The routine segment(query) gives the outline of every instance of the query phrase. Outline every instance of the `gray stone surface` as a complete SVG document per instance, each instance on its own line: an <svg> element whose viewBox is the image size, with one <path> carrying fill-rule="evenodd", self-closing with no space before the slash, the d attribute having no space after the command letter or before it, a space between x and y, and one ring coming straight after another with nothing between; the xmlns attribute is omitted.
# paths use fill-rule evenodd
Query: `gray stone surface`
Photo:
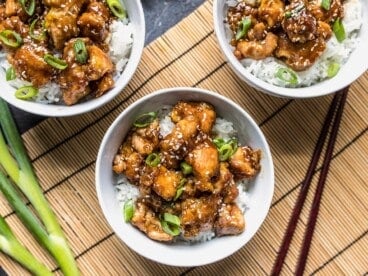
<svg viewBox="0 0 368 276"><path fill-rule="evenodd" d="M146 21L146 44L148 44L158 37L181 20L198 7L205 0L142 0ZM46 118L24 112L13 107L11 107L14 116L20 131L24 132Z"/></svg>

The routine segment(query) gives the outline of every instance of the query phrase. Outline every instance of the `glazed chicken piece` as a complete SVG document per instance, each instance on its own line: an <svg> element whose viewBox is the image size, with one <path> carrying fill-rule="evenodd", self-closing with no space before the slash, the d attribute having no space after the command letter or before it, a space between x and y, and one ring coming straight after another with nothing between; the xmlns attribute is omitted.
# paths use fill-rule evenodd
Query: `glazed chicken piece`
<svg viewBox="0 0 368 276"><path fill-rule="evenodd" d="M217 236L232 235L236 235L240 234L244 231L245 227L245 221L244 216L242 212L236 204L225 204L219 209L218 217L214 225L214 228Z"/></svg>
<svg viewBox="0 0 368 276"><path fill-rule="evenodd" d="M308 3L307 8L313 16L315 16L317 20L323 21L327 23L331 23L335 21L338 18L342 18L344 15L344 7L341 0L331 0L331 3L330 8L328 11L323 8L322 8L321 4L322 0L310 0Z"/></svg>
<svg viewBox="0 0 368 276"><path fill-rule="evenodd" d="M128 138L126 142L121 146L118 153L115 157L113 163L113 169L115 173L120 174L124 174L131 182L136 183L139 179L139 172L141 168L143 161L143 157L132 148L131 143L131 138Z"/></svg>
<svg viewBox="0 0 368 276"><path fill-rule="evenodd" d="M13 65L16 71L18 76L20 76L25 80L31 82L34 86L39 87L44 85L48 83L51 79L53 75L53 68L44 61L43 56L47 53L47 49L41 46L36 46L32 44L23 44L20 48L16 50L13 57L9 58L9 62Z"/></svg>
<svg viewBox="0 0 368 276"><path fill-rule="evenodd" d="M12 30L16 32L21 35L21 36L25 41L23 42L28 42L28 40L27 38L29 34L29 29L28 25L24 24L18 16L11 16L0 22L0 32L6 30Z"/></svg>
<svg viewBox="0 0 368 276"><path fill-rule="evenodd" d="M326 41L321 37L316 38L318 39L308 41L302 44L300 43L292 43L285 35L281 35L279 39L279 44L277 49L275 52L276 57L281 59L290 67L296 71L302 71L307 69L313 65L316 61L322 54L326 47Z"/></svg>
<svg viewBox="0 0 368 276"><path fill-rule="evenodd" d="M203 231L207 231L213 229L213 225L216 219L218 206L221 204L221 198L215 195L205 196L198 198L188 198L182 202L182 212L181 221L183 229L183 233L186 238L195 237L199 232Z"/></svg>
<svg viewBox="0 0 368 276"><path fill-rule="evenodd" d="M5 3L5 13L7 17L23 14L24 14L22 7L19 1L17 0L7 0Z"/></svg>
<svg viewBox="0 0 368 276"><path fill-rule="evenodd" d="M260 166L261 152L260 150L253 150L249 147L243 146L245 147L239 147L233 156L229 159L230 168L229 166L230 171L234 174L236 180L247 178L251 178L255 176L260 170Z"/></svg>
<svg viewBox="0 0 368 276"><path fill-rule="evenodd" d="M182 173L177 171L169 170L163 166L160 166L152 187L155 192L160 196L167 201L171 200L175 197L177 189L183 177Z"/></svg>
<svg viewBox="0 0 368 276"><path fill-rule="evenodd" d="M270 29L271 28L276 27L280 24L284 17L284 12L285 6L284 1L280 0L261 0L261 1L258 11L259 9L259 15L260 19L266 23L267 23L267 27Z"/></svg>
<svg viewBox="0 0 368 276"><path fill-rule="evenodd" d="M220 168L218 152L216 147L211 141L207 140L199 144L190 152L186 158L186 162L192 166L194 175L197 180L196 186L198 190L203 191L208 191L213 192L214 187L212 182L213 178L217 178L219 174L219 168Z"/></svg>
<svg viewBox="0 0 368 276"><path fill-rule="evenodd" d="M277 47L278 43L278 37L274 34L270 32L268 32L265 39L261 41L240 41L237 45L234 55L239 59L247 58L251 58L257 60L265 59L265 58L273 55L273 53Z"/></svg>
<svg viewBox="0 0 368 276"><path fill-rule="evenodd" d="M109 12L106 6L101 2L93 1L88 5L87 9L79 18L77 24L80 29L82 36L91 38L94 42L103 42L107 37L109 32L108 28Z"/></svg>
<svg viewBox="0 0 368 276"><path fill-rule="evenodd" d="M173 236L170 235L163 231L161 224L158 218L156 217L154 212L148 208L145 204L141 202L137 202L133 217L132 218L131 223L137 227L138 229L147 234L148 237L154 240L167 242L173 240Z"/></svg>
<svg viewBox="0 0 368 276"><path fill-rule="evenodd" d="M248 31L247 35L250 41L251 40L263 40L266 36L267 35L266 28L265 24L262 22L258 22L260 23L255 24L253 28Z"/></svg>
<svg viewBox="0 0 368 276"><path fill-rule="evenodd" d="M159 144L159 123L157 119L151 123L151 124L144 128L137 128L134 132L132 136L132 147L139 153L144 156L149 154L156 150Z"/></svg>
<svg viewBox="0 0 368 276"><path fill-rule="evenodd" d="M199 130L207 134L210 134L212 128L215 122L216 118L216 114L212 106L206 103L181 102L175 105L171 113L172 122L176 123L185 118L189 116L193 116L196 117L199 123Z"/></svg>
<svg viewBox="0 0 368 276"><path fill-rule="evenodd" d="M89 58L86 64L79 64L76 60L73 46L76 40L76 39L69 40L64 49L63 58L68 64L68 68L61 72L59 79L59 83L63 93L64 102L68 105L73 105L90 93L89 82L98 80L102 78L107 74L110 74L114 68L111 60L108 55L99 48L91 43L91 42L88 38L84 38Z"/></svg>
<svg viewBox="0 0 368 276"><path fill-rule="evenodd" d="M223 202L226 203L231 203L238 197L239 193L238 189L234 181L233 176L233 175L228 168L230 166L226 163L222 162L220 164L220 173L218 179L214 184L214 189L213 193L216 194L220 194L223 198Z"/></svg>
<svg viewBox="0 0 368 276"><path fill-rule="evenodd" d="M198 119L192 116L189 116L184 119L180 120L175 126L171 133L166 136L160 143L160 148L162 153L163 161L162 159L164 165L169 168L177 168L179 164L179 160L186 156L190 149L194 139L198 132Z"/></svg>
<svg viewBox="0 0 368 276"><path fill-rule="evenodd" d="M114 87L115 83L115 82L111 73L106 73L98 83L96 89L94 89L96 96L96 97L100 97L106 93L108 91Z"/></svg>
<svg viewBox="0 0 368 276"><path fill-rule="evenodd" d="M304 0L295 0L290 3L286 8L286 12L291 16L285 16L283 21L282 26L288 37L292 42L297 43L295 42L304 43L307 41L314 40L317 36L317 20L306 8Z"/></svg>
<svg viewBox="0 0 368 276"><path fill-rule="evenodd" d="M70 39L77 36L79 32L77 21L78 15L80 11L86 0L79 1L73 0L69 0L67 1L45 1L45 4L52 7L48 13L45 18L45 25L51 38L54 45L57 50L61 50L66 42Z"/></svg>

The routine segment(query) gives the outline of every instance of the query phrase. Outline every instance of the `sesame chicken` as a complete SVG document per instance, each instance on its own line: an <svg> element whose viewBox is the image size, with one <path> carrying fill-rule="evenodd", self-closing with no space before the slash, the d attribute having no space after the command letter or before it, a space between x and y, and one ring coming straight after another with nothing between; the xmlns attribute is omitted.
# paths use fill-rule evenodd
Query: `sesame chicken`
<svg viewBox="0 0 368 276"><path fill-rule="evenodd" d="M247 178L252 178L257 174L260 169L260 165L261 153L259 150L253 150L249 147L239 147L232 157L231 157L229 161L229 165L230 170L234 175L236 179Z"/></svg>
<svg viewBox="0 0 368 276"><path fill-rule="evenodd" d="M173 170L169 170L164 167L165 166L160 166L152 187L155 192L166 201L170 201L171 200L175 197L177 188L179 186L180 182L183 177L181 173Z"/></svg>
<svg viewBox="0 0 368 276"><path fill-rule="evenodd" d="M139 128L133 133L132 138L132 147L139 153L144 156L145 156L151 153L155 150L156 150L159 144L159 124L157 119L150 124L146 127L142 128Z"/></svg>
<svg viewBox="0 0 368 276"><path fill-rule="evenodd" d="M265 39L261 41L245 41L245 40L238 43L235 52L236 57L240 59L245 58L251 58L256 60L260 60L270 56L272 56L272 55L274 51L277 47L277 43L278 39L277 36L270 32L267 34Z"/></svg>
<svg viewBox="0 0 368 276"><path fill-rule="evenodd" d="M244 217L239 207L235 204L225 204L219 209L218 217L214 225L215 231L217 236L231 235L235 235L239 234L243 232L245 228L245 222Z"/></svg>

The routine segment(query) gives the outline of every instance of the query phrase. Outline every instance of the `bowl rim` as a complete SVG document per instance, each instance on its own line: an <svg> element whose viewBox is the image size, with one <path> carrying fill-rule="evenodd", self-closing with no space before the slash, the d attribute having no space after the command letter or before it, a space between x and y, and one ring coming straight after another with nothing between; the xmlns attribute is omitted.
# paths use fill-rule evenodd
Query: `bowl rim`
<svg viewBox="0 0 368 276"><path fill-rule="evenodd" d="M48 117L68 117L87 113L109 103L125 89L131 80L135 73L141 60L145 43L146 30L144 13L141 1L134 1L134 5L136 5L136 9L138 16L137 23L135 29L136 30L130 57L134 56L134 59L129 58L128 62L121 74L117 80L118 85L100 97L70 106L53 104L44 104L31 101L22 101L13 97L0 95L4 100L18 109L41 116ZM125 79L118 83L123 76Z"/></svg>
<svg viewBox="0 0 368 276"><path fill-rule="evenodd" d="M307 87L293 88L282 87L271 84L258 78L246 70L244 66L236 59L226 38L223 36L224 20L222 13L225 2L225 0L214 0L212 8L214 29L218 43L219 42L221 51L235 72L241 79L254 88L273 96L297 99L304 99L325 96L336 92L350 85L363 74L368 70L368 62L359 63L359 67L354 70L350 71L347 77L337 78L336 77L319 82ZM361 47L368 46L368 42L361 40L358 45L353 51L346 62L342 67L348 63L351 56L357 48ZM368 28L367 20L363 20L362 27ZM367 8L368 4L365 2L366 7L364 9L364 2L361 1L363 13Z"/></svg>
<svg viewBox="0 0 368 276"><path fill-rule="evenodd" d="M274 170L274 166L271 151L268 143L261 129L247 111L242 108L236 103L230 99L222 95L205 89L189 87L177 87L173 88L164 88L153 92L141 98L130 105L120 113L105 133L99 148L96 161L95 178L97 195L100 207L109 225L122 242L135 252L148 259L162 264L181 267L196 266L206 265L223 259L231 255L247 244L256 234L264 222L269 212L274 194L275 179ZM191 259L190 262L186 260L181 260L181 262L166 259L162 260L153 256L148 254L145 250L136 248L132 244L128 244L124 238L115 230L113 225L110 220L108 214L109 210L106 205L106 202L102 194L102 187L107 184L100 183L101 175L101 167L104 151L107 146L109 141L114 134L115 129L119 126L124 117L131 112L138 106L144 102L149 100L154 97L176 92L180 92L197 93L203 95L211 96L226 102L232 107L236 109L244 115L255 130L260 138L264 147L264 155L267 156L270 177L268 185L269 187L269 196L265 202L264 201L266 211L259 217L259 224L253 234L248 239L243 242L239 243L232 247L232 251L225 254L204 260L195 260Z"/></svg>

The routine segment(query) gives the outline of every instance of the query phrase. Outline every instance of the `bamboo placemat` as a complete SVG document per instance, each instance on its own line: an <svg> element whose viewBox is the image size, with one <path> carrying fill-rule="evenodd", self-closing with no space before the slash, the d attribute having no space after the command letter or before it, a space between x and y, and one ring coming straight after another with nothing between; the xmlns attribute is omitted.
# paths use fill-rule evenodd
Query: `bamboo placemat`
<svg viewBox="0 0 368 276"><path fill-rule="evenodd" d="M272 97L256 91L241 81L232 71L220 52L212 27L212 2L208 1L192 14L144 50L143 59L134 78L117 99L96 111L77 117L61 119L48 119L22 135L46 195L56 213L69 240L83 275L177 275L181 273L192 275L261 275L270 273L303 177L307 168L332 96L307 100L291 100ZM126 247L112 232L104 218L97 201L94 178L95 160L100 142L105 132L114 119L130 104L139 98L157 89L176 86L195 86L216 91L234 100L250 113L260 125L272 149L276 175L275 193L271 210L263 226L250 243L232 256L217 263L193 269L171 267L160 265L141 257ZM352 85L350 91L333 158L307 266L306 273L362 275L368 271L367 255L368 241L368 160L368 72ZM30 250L50 267L57 269L52 261L30 236L2 197L0 203L0 212L15 231L17 235ZM293 274L313 194L310 194L283 270L284 274ZM11 275L22 275L27 273L4 255L0 255L0 265Z"/></svg>

